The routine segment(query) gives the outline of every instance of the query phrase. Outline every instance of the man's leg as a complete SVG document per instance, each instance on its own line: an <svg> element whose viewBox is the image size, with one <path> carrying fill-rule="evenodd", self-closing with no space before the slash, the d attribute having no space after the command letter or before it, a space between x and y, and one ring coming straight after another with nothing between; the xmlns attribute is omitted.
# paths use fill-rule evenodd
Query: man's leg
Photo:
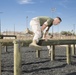
<svg viewBox="0 0 76 75"><path fill-rule="evenodd" d="M41 38L41 29L40 24L38 20L32 20L31 25L32 29L34 33L33 41L32 42L29 46L32 47L39 49L42 49L40 48L42 47L37 44L38 43L40 38Z"/></svg>

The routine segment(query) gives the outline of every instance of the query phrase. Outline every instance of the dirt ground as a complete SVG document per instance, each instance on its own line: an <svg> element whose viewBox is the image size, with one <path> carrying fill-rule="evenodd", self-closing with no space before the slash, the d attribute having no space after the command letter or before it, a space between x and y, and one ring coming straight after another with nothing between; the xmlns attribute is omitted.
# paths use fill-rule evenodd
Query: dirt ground
<svg viewBox="0 0 76 75"><path fill-rule="evenodd" d="M56 46L55 54L56 53L55 61L50 61L50 57L48 56L48 52L47 47L43 47L43 51L42 49L40 58L36 58L36 51L28 47L23 47L21 48L22 58L22 68L21 66L22 71L22 75L76 75L76 55L72 56L72 63L69 65L66 64L66 55L65 50L66 50L65 46ZM13 60L13 47L9 46L11 47L8 47L8 52L5 52L4 47L2 49L2 61L1 59L2 63L2 67L1 65L2 69L2 75L14 75L13 70L13 65L14 67Z"/></svg>

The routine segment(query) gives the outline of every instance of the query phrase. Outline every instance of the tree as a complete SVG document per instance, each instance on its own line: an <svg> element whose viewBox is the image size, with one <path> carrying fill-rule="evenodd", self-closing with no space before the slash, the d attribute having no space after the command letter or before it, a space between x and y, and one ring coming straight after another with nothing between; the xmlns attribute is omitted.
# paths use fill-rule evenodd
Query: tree
<svg viewBox="0 0 76 75"><path fill-rule="evenodd" d="M71 36L72 34L72 32L68 31L63 31L62 30L61 35Z"/></svg>

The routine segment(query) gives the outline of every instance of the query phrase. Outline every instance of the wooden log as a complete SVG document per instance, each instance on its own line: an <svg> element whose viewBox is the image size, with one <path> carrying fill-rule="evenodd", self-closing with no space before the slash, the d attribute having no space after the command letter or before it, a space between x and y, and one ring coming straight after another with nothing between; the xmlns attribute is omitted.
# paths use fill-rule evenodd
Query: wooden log
<svg viewBox="0 0 76 75"><path fill-rule="evenodd" d="M21 46L20 48L20 43L21 42L17 41L12 42L14 43L14 75L21 75L21 54L20 50Z"/></svg>
<svg viewBox="0 0 76 75"><path fill-rule="evenodd" d="M2 46L0 42L0 44L0 75L1 75L1 58Z"/></svg>
<svg viewBox="0 0 76 75"><path fill-rule="evenodd" d="M70 64L71 62L71 45L68 45L66 48L66 53L67 59L66 60L67 64Z"/></svg>
<svg viewBox="0 0 76 75"><path fill-rule="evenodd" d="M75 55L75 44L73 44L72 49L72 55Z"/></svg>
<svg viewBox="0 0 76 75"><path fill-rule="evenodd" d="M49 51L48 56L51 56L51 51L52 49L50 45L47 45L47 47Z"/></svg>
<svg viewBox="0 0 76 75"><path fill-rule="evenodd" d="M54 45L65 45L72 44L76 44L76 40L75 39L71 40L65 39L66 40L58 39L57 40L55 39L51 40L53 39L47 41L41 40L40 44L41 42L41 46ZM16 40L14 39L0 39L0 42L2 42L4 46L5 45L14 45L12 44L13 40ZM20 42L24 44L21 45L25 46L29 46L29 44L33 41L31 40L20 40Z"/></svg>
<svg viewBox="0 0 76 75"><path fill-rule="evenodd" d="M15 35L0 35L0 39L3 39L3 37L14 37L16 40L17 36Z"/></svg>
<svg viewBox="0 0 76 75"><path fill-rule="evenodd" d="M55 45L51 45L51 60L52 62L55 58Z"/></svg>
<svg viewBox="0 0 76 75"><path fill-rule="evenodd" d="M36 57L39 58L40 58L40 50L36 50Z"/></svg>
<svg viewBox="0 0 76 75"><path fill-rule="evenodd" d="M4 46L5 50L4 48L5 52L7 52L7 46Z"/></svg>

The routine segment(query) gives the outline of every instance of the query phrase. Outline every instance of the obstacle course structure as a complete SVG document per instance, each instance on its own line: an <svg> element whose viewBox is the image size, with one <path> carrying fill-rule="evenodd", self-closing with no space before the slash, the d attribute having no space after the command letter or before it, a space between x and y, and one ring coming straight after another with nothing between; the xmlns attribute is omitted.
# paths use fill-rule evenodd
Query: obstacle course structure
<svg viewBox="0 0 76 75"><path fill-rule="evenodd" d="M21 47L23 46L27 47L25 46L29 46L29 44L33 41L31 40L22 40L12 39L8 40L10 39L0 39L0 75L1 75L1 56L2 46L14 46L14 75L21 75L21 54L20 50L21 52ZM71 64L71 56L75 54L75 48L76 40L75 39L73 40L67 40L69 39L63 40L59 39L57 40L53 39L55 40L47 40L49 41L40 40L40 42L38 44L42 46L47 46L48 44L49 48L49 53L48 54L50 55L51 61L55 60L55 46L58 45L66 45L66 62L67 64ZM42 50L36 50L36 57L39 58L40 56L40 51ZM72 49L71 50L71 45L73 45Z"/></svg>

